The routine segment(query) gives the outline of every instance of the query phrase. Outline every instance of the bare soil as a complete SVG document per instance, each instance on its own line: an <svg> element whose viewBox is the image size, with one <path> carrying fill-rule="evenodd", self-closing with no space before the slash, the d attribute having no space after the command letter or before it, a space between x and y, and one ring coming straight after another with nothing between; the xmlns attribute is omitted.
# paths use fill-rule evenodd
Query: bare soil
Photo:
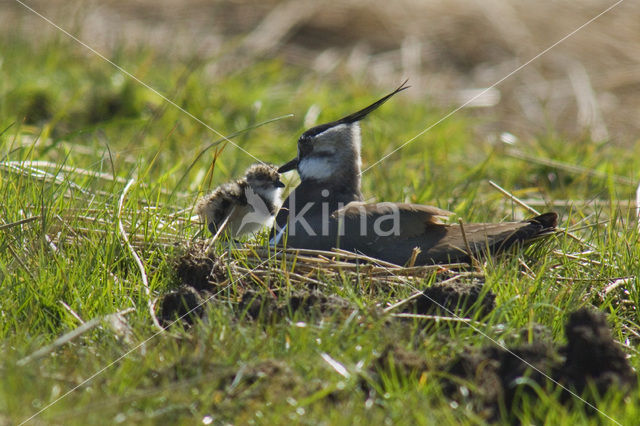
<svg viewBox="0 0 640 426"><path fill-rule="evenodd" d="M537 340L531 343L503 348L494 343L479 349L473 348L457 354L452 360L443 363L430 362L418 350L409 350L399 345L391 345L370 365L369 375L375 379L382 374L391 374L392 369L396 375L419 377L423 373L447 372L443 381L443 390L460 405L471 405L474 410L489 420L498 420L502 406L508 415L523 398L538 399L537 389L552 391L559 383L593 405L597 395L604 395L609 389L621 389L629 391L637 382L637 376L629 364L624 353L613 339L604 314L587 309L582 309L571 314L565 328L567 345L560 345L548 340ZM576 404L581 402L567 391L563 391L562 402L569 404Z"/></svg>
<svg viewBox="0 0 640 426"><path fill-rule="evenodd" d="M403 309L404 312L428 315L454 315L462 317L472 317L477 313L481 316L488 315L495 307L495 293L488 291L483 293L483 283L477 282L470 282L457 280L452 282L436 284L430 286L424 290L422 295L416 298Z"/></svg>

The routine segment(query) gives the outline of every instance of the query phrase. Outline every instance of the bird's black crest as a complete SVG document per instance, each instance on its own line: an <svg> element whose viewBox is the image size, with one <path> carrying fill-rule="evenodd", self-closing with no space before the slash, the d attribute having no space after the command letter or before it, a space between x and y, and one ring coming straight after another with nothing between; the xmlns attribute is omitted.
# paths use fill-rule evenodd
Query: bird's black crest
<svg viewBox="0 0 640 426"><path fill-rule="evenodd" d="M323 124L312 128L306 131L302 134L301 138L313 137L335 126L342 124L347 124L357 122L363 119L370 113L378 108L390 98L399 92L409 88L406 84L409 80L405 80L397 89L368 106L358 111L340 119L332 122Z"/></svg>

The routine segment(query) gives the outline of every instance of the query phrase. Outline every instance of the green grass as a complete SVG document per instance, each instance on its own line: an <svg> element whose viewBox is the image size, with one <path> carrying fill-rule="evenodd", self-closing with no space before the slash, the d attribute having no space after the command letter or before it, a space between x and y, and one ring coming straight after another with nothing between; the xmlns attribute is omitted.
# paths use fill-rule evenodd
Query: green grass
<svg viewBox="0 0 640 426"><path fill-rule="evenodd" d="M492 344L481 334L464 324L439 323L424 332L422 324L381 317L374 308L409 296L412 287L387 293L346 280L328 281L326 292L344 297L358 307L352 313L295 313L278 321L248 320L223 301L210 304L203 319L189 329L173 326L170 335L155 336L140 272L117 227L120 220L143 261L153 295L161 295L178 285L173 263L190 240L201 238L202 228L188 220L196 198L215 185L238 175L255 160L228 144L210 172L215 149L221 146L218 136L110 66L63 38L38 47L7 35L0 42L0 217L3 225L29 218L33 221L0 229L0 423L23 421L101 369L105 371L40 414L38 420L57 424L191 422L210 418L215 423L380 423L421 424L484 423L483 415L466 406L455 407L442 393L439 374L422 378L385 370L371 378L371 365L389 343L416 351L435 364L446 361L464 348ZM482 320L481 332L508 342L517 331L536 322L549 328L555 341L564 342L563 327L570 312L587 305L607 313L616 340L626 342L631 364L638 369L638 281L640 249L633 213L619 203L631 200L635 187L618 183L613 176L636 179L640 168L640 148L567 139L554 133L518 143L517 148L535 157L578 165L600 174L596 176L514 158L502 147L473 137L474 120L461 111L363 175L363 194L382 200L428 203L453 210L468 222L505 220L529 215L487 184L490 179L522 198L577 201L573 207L557 207L563 225L594 246L592 250L562 234L529 251L491 261L485 267L487 287L497 294L497 310ZM145 50L122 51L109 58L226 136L289 113L296 114L240 134L233 141L262 160L281 164L295 155L295 144L310 105L321 107L318 123L339 118L384 94L344 76L333 80L269 60L224 76L211 73L207 63L197 58L182 63ZM428 99L410 100L400 94L362 123L365 167L446 114L431 107ZM605 423L579 406L561 407L553 390L541 390L538 402L523 400L514 415L525 423ZM130 333L120 336L105 323L25 366L16 362L81 325L71 311L86 321L134 307L125 317ZM614 391L597 400L599 409L626 425L640 417L638 391L624 398ZM618 277L635 277L623 288L603 296L604 287ZM323 359L325 353L349 371L345 378ZM117 205L129 178L135 181L125 198L121 216ZM30 169L19 166L18 162L49 162ZM429 279L412 283L416 287L427 286ZM218 144L199 155L210 144Z"/></svg>

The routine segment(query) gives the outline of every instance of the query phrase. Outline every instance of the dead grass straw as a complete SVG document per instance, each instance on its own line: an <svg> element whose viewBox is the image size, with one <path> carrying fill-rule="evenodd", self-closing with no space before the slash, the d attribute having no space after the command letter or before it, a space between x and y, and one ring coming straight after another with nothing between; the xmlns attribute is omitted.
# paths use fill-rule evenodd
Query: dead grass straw
<svg viewBox="0 0 640 426"><path fill-rule="evenodd" d="M131 244L123 226L121 219L122 208L127 193L135 181L131 179L124 188L118 204L118 224L121 236L140 270L143 287L146 294L148 307L153 323L162 333L165 330L160 323L155 314L155 303L157 299L154 298L149 287L148 281L144 266L140 258Z"/></svg>
<svg viewBox="0 0 640 426"><path fill-rule="evenodd" d="M381 285L411 287L411 280L430 277L435 274L447 277L461 273L482 276L482 272L477 268L470 271L471 265L464 263L458 263L443 265L401 266L379 260L363 255L336 249L329 251L302 249L284 249L274 254L273 249L260 245L247 244L234 250L236 256L244 257L242 262L228 260L227 267L232 275L244 273L250 270L252 276L264 285L277 274L286 279L290 284L303 286L314 285L325 287L328 280L350 280L357 283L367 279Z"/></svg>

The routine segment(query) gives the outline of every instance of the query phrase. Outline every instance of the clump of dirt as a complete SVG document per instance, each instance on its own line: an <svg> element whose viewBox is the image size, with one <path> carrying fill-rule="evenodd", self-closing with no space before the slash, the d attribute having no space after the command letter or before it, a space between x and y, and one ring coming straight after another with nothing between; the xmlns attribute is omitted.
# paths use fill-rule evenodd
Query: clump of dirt
<svg viewBox="0 0 640 426"><path fill-rule="evenodd" d="M208 296L203 294L205 291L198 291L193 287L184 285L175 290L170 292L163 296L160 305L160 310L159 319L163 326L167 326L178 320L184 321L185 324L190 325L194 323L196 318L200 317L204 311L204 304Z"/></svg>
<svg viewBox="0 0 640 426"><path fill-rule="evenodd" d="M186 286L190 286L199 291L206 290L212 290L215 283L224 283L227 279L227 274L222 260L216 257L214 253L208 251L204 242L198 242L187 248L186 252L179 258L175 267L176 273L181 284Z"/></svg>
<svg viewBox="0 0 640 426"><path fill-rule="evenodd" d="M167 325L180 318L188 325L192 325L196 318L202 316L207 300L219 286L229 282L224 259L207 250L206 242L197 242L187 248L184 254L176 260L175 269L179 287L162 298L159 319ZM250 319L272 321L290 317L298 311L326 313L330 313L351 307L350 302L335 296L328 296L313 290L293 290L252 288L249 282L239 282L243 285L234 285L235 295L231 295L232 306L238 317L246 317Z"/></svg>
<svg viewBox="0 0 640 426"><path fill-rule="evenodd" d="M351 303L336 296L328 296L316 291L303 290L293 291L269 290L260 290L245 289L238 298L237 303L233 303L233 312L238 319L245 318L255 321L263 321L268 322L279 321L285 318L290 318L298 312L303 312L307 315L320 314L331 314L335 312L345 311L353 307ZM206 302L212 293L202 290L198 290L190 286L182 286L176 290L167 293L162 300L159 319L165 324L169 324L180 318L189 326L204 313Z"/></svg>
<svg viewBox="0 0 640 426"><path fill-rule="evenodd" d="M560 359L553 345L543 342L536 342L507 349L494 346L486 347L478 351L467 351L459 355L448 367L445 371L453 376L465 379L473 383L473 391L469 392L469 387L454 380L448 381L445 386L445 392L455 399L459 399L463 403L470 403L479 411L486 411L495 416L502 401L510 412L516 395L530 395L535 396L534 388L529 383L533 382L544 385L546 378L558 363Z"/></svg>
<svg viewBox="0 0 640 426"><path fill-rule="evenodd" d="M249 290L243 294L238 306L238 312L253 320L262 319L266 321L272 321L293 316L296 312L301 311L308 313L314 312L323 314L336 312L350 308L352 305L344 299L334 296L328 296L316 291L310 291L304 290L289 292L291 291L261 292Z"/></svg>
<svg viewBox="0 0 640 426"><path fill-rule="evenodd" d="M594 384L600 396L615 386L629 389L637 379L624 354L614 341L603 314L587 309L581 309L571 315L565 327L568 344L564 346L553 345L547 342L537 342L505 349L493 346L459 355L446 371L452 375L471 381L477 389L471 399L497 416L498 408L502 402L510 413L514 404L524 395L535 398L537 396L531 383L536 383L544 389L554 385L549 379L561 384L566 388L585 398L594 399L585 394L589 383ZM451 396L464 399L470 393L460 385L450 381L447 387L449 391L455 389ZM566 403L577 400L566 390L562 400Z"/></svg>
<svg viewBox="0 0 640 426"><path fill-rule="evenodd" d="M391 344L386 346L380 355L373 362L371 366L371 371L375 372L395 370L397 374L404 376L418 375L429 370L429 365L424 357L419 353L394 344Z"/></svg>
<svg viewBox="0 0 640 426"><path fill-rule="evenodd" d="M529 326L521 328L514 337L520 342L535 341L552 341L552 331L547 327L540 324L536 324L534 323Z"/></svg>
<svg viewBox="0 0 640 426"><path fill-rule="evenodd" d="M454 314L463 317L472 317L477 314L484 316L491 312L495 307L495 295L492 291L483 292L483 283L477 282L473 282L453 281L455 282L436 284L424 290L422 294L406 305L403 312L427 315L431 314L436 315L450 315Z"/></svg>
<svg viewBox="0 0 640 426"><path fill-rule="evenodd" d="M160 303L159 319L163 324L167 325L178 319L183 320L185 324L190 325L203 314L205 302L216 288L216 284L225 283L228 279L223 260L207 249L206 241L199 241L187 247L184 253L175 262L174 268L178 284L176 289L164 295Z"/></svg>
<svg viewBox="0 0 640 426"><path fill-rule="evenodd" d="M567 345L557 345L547 339L505 348L494 345L478 349L468 349L459 354L451 361L444 363L431 362L418 352L406 350L395 345L386 347L380 356L373 361L368 371L369 376L381 383L380 374L392 374L398 377L413 377L430 372L436 373L444 371L443 390L451 398L466 406L470 405L484 418L497 421L501 413L500 407L505 407L508 417L517 412L516 407L525 398L533 399L538 398L537 388L552 390L558 383L595 405L596 399L588 393L592 384L601 396L612 388L630 389L637 381L637 377L627 361L625 355L613 339L603 314L587 309L582 309L572 313L564 329L568 340ZM578 401L569 391L565 391L561 400L565 403L574 403ZM370 392L372 388L363 383Z"/></svg>
<svg viewBox="0 0 640 426"><path fill-rule="evenodd" d="M292 384L299 384L299 376L293 372L287 363L279 360L270 359L258 360L239 365L221 363L206 356L207 352L200 352L196 350L173 363L155 371L151 375L154 384L159 385L163 380L174 381L181 381L189 378L195 374L200 375L211 375L213 383L213 376L217 379L219 388L223 388L236 383L236 385L241 382L249 386L253 385L261 379L270 379L283 375L283 381Z"/></svg>
<svg viewBox="0 0 640 426"><path fill-rule="evenodd" d="M614 341L604 315L584 309L576 312L571 315L565 329L568 345L562 350L566 358L560 370L564 381L572 386L579 393L583 392L587 386L588 382L592 382L601 394L613 386L620 387L627 387L636 383L636 375L630 366L624 353Z"/></svg>

